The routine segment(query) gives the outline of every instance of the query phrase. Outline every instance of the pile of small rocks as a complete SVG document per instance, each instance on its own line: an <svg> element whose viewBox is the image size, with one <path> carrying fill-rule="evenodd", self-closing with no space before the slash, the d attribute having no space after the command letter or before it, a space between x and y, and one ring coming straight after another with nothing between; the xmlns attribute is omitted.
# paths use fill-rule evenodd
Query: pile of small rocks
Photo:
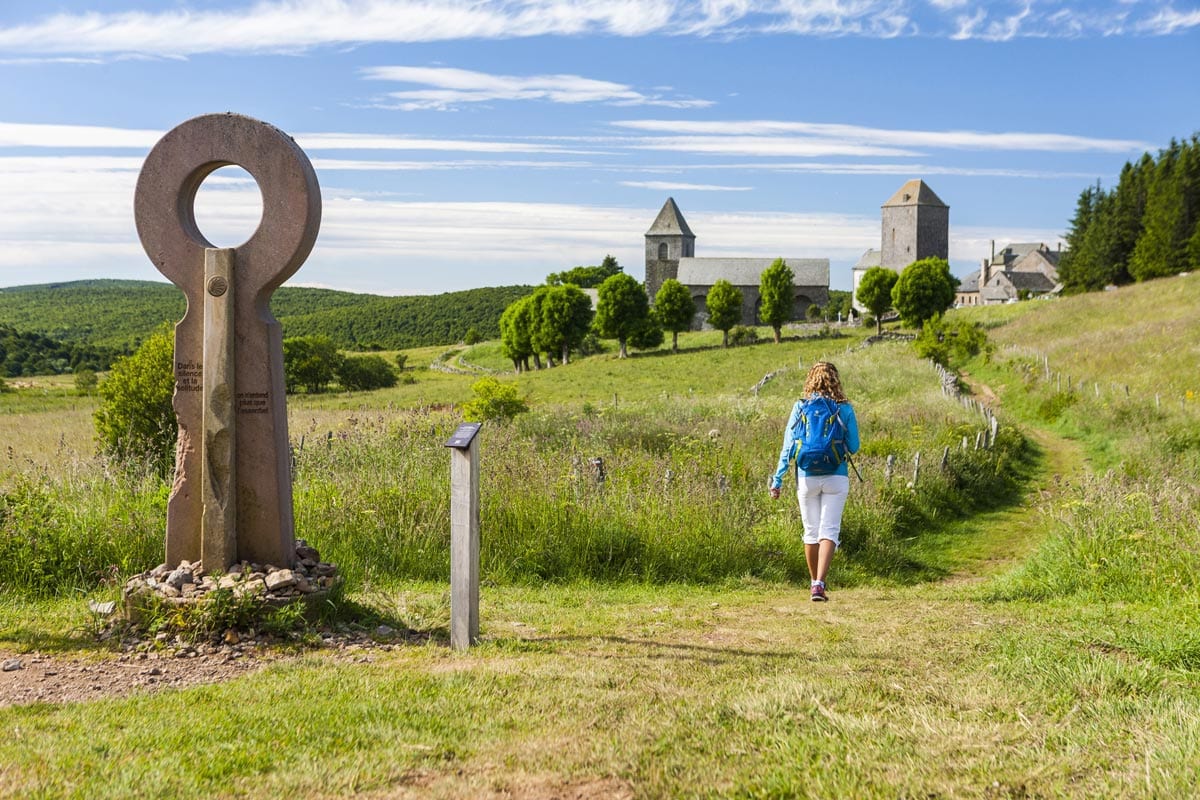
<svg viewBox="0 0 1200 800"><path fill-rule="evenodd" d="M305 540L296 540L296 566L289 568L243 561L220 571L207 571L201 561L184 561L172 568L164 564L128 579L123 592L127 616L134 621L146 600L154 598L166 603L179 605L203 601L209 594L219 589L231 589L235 597L255 596L268 606L279 606L302 600L312 602L325 598L340 580L336 565L321 561L318 551L308 545Z"/></svg>

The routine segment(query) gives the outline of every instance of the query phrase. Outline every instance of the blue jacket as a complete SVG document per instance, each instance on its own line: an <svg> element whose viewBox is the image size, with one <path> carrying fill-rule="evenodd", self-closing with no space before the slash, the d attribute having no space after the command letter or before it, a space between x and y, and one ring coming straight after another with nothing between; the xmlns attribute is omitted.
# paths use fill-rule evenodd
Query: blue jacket
<svg viewBox="0 0 1200 800"><path fill-rule="evenodd" d="M777 468L770 481L770 488L779 488L791 462L795 443L795 431L803 403L802 400L795 403L785 429L783 444ZM845 442L851 454L858 452L860 445L859 432L853 406L848 402L838 403L838 416L847 428ZM848 463L843 461L834 474L848 475ZM798 474L802 474L802 470L797 469Z"/></svg>

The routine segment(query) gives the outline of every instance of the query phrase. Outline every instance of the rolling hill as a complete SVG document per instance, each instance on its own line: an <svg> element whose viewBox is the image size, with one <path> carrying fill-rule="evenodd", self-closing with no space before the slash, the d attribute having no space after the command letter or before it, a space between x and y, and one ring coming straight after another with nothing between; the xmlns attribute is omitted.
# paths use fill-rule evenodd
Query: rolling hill
<svg viewBox="0 0 1200 800"><path fill-rule="evenodd" d="M490 287L428 296L389 297L314 288L283 286L272 297L272 311L281 322L285 336L327 335L344 349L392 349L453 343L462 339L472 326L484 337L498 337L498 318L509 303L533 290L527 286ZM72 282L19 286L0 289L0 323L20 331L36 333L62 342L81 343L120 350L134 347L159 324L180 319L186 307L184 296L175 286L161 282L118 280L88 280Z"/></svg>

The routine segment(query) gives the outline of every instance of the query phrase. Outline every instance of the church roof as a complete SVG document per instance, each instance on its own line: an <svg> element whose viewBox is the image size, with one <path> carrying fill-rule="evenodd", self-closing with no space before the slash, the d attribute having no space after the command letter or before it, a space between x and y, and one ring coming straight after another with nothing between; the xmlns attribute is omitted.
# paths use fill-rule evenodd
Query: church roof
<svg viewBox="0 0 1200 800"><path fill-rule="evenodd" d="M852 269L867 269L874 266L880 266L882 262L882 255L880 250L874 249L868 249L860 258Z"/></svg>
<svg viewBox="0 0 1200 800"><path fill-rule="evenodd" d="M882 207L916 205L948 207L923 180L915 179L906 182Z"/></svg>
<svg viewBox="0 0 1200 800"><path fill-rule="evenodd" d="M981 276L981 270L976 270L960 280L960 283L956 291L959 293L973 293L979 291L979 280Z"/></svg>
<svg viewBox="0 0 1200 800"><path fill-rule="evenodd" d="M673 198L669 197L660 211L651 227L645 235L680 235L695 238Z"/></svg>
<svg viewBox="0 0 1200 800"><path fill-rule="evenodd" d="M775 258L680 258L677 280L688 286L711 286L719 279L727 280L735 286L760 286L761 274L774 262ZM793 270L795 286L814 286L829 287L829 259L797 258L783 258L786 265Z"/></svg>

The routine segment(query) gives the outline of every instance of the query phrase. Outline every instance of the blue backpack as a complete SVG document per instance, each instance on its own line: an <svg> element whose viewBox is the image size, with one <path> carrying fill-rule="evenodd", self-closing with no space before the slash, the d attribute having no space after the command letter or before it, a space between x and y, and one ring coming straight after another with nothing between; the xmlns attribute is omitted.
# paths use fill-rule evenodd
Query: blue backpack
<svg viewBox="0 0 1200 800"><path fill-rule="evenodd" d="M795 443L792 455L798 468L808 475L833 475L847 458L846 427L838 415L838 403L826 397L815 396L802 401L799 418L793 430Z"/></svg>

